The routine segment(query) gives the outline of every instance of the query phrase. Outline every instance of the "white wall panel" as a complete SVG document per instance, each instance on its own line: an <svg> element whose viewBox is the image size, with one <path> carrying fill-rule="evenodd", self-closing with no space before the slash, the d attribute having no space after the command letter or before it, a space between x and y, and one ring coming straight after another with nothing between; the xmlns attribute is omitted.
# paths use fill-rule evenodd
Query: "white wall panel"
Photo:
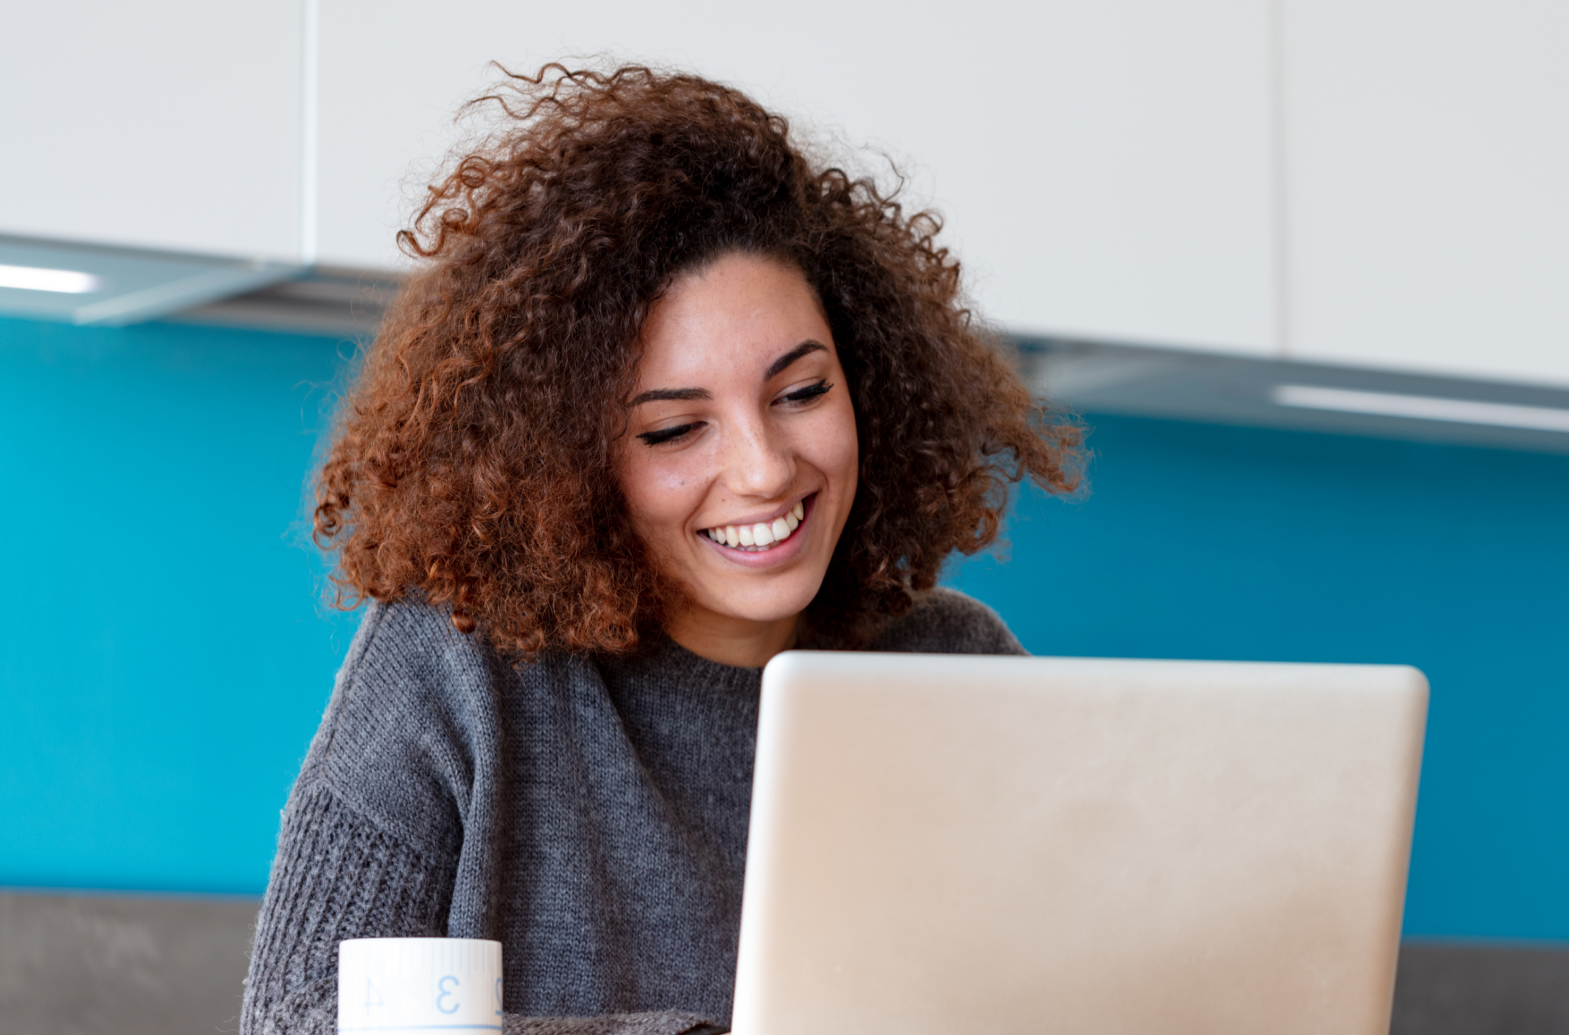
<svg viewBox="0 0 1569 1035"><path fill-rule="evenodd" d="M1490 378L1569 384L1569 58L1569 5L1560 0L1285 0L1285 104L1287 135L1288 348L1292 357Z"/></svg>
<svg viewBox="0 0 1569 1035"><path fill-rule="evenodd" d="M191 0L150 0L134 3L58 1L7 4L0 30L0 107L4 158L0 162L0 233L293 261L299 251L301 4L297 1L234 4Z"/></svg>
<svg viewBox="0 0 1569 1035"><path fill-rule="evenodd" d="M413 0L321 0L320 259L328 264L395 264L393 237L453 136L449 118L457 103L482 88L491 58L530 71L548 58L601 52L681 66L742 85L764 101L858 148L868 166L883 149L914 174L915 197L940 206L984 314L1022 332L1261 353L1274 349L1267 0L1056 0L1028 5L1006 0L908 6L806 0L787 7L674 0L660 5L618 0L574 4L452 0L439 10Z"/></svg>

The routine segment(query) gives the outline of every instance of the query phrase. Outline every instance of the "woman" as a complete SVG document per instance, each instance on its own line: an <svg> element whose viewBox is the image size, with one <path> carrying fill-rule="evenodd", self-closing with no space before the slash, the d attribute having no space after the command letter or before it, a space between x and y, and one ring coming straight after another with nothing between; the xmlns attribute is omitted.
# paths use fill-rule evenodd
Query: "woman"
<svg viewBox="0 0 1569 1035"><path fill-rule="evenodd" d="M242 1022L244 1033L334 1030L336 944L347 937L443 935L502 941L508 1031L677 1033L719 1030L730 1014L760 670L769 657L791 647L1020 654L1021 648L993 612L960 594L932 589L940 566L955 549L972 553L993 541L1010 484L1028 476L1050 490L1070 490L1074 429L1048 423L960 303L958 265L935 243L936 219L905 214L870 183L813 163L791 141L785 123L734 91L701 79L627 68L605 76L550 67L501 98L509 126L435 187L404 245L426 262L369 351L320 478L315 524L349 600L372 600L286 809L277 857L258 926Z"/></svg>

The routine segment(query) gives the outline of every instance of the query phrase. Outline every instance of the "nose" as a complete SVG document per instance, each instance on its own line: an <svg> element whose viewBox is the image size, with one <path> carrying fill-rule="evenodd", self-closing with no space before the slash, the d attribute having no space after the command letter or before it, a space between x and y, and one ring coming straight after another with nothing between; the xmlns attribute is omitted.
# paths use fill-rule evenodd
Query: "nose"
<svg viewBox="0 0 1569 1035"><path fill-rule="evenodd" d="M761 418L747 420L736 425L734 433L727 437L725 468L725 486L736 496L767 500L782 497L794 481L795 473L794 450L786 435L767 420Z"/></svg>

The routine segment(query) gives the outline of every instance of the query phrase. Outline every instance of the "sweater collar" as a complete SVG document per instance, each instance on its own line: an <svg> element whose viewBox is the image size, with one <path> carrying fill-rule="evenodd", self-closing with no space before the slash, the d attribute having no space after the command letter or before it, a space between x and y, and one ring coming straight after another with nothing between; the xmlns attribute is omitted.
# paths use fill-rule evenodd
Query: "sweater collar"
<svg viewBox="0 0 1569 1035"><path fill-rule="evenodd" d="M667 635L661 634L659 642L648 651L634 656L609 660L608 666L629 677L656 676L674 679L694 689L709 688L719 692L757 692L760 687L762 668L727 665L704 658L686 649Z"/></svg>

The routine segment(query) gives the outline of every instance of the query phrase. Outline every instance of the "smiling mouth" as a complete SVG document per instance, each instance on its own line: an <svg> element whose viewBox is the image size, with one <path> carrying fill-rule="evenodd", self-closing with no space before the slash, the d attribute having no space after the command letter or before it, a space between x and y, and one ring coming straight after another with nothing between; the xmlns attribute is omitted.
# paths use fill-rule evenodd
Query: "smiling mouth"
<svg viewBox="0 0 1569 1035"><path fill-rule="evenodd" d="M797 502L793 508L784 515L768 523L761 522L747 525L726 525L701 530L700 534L720 545L746 552L756 552L766 550L790 538L805 518L804 500Z"/></svg>

